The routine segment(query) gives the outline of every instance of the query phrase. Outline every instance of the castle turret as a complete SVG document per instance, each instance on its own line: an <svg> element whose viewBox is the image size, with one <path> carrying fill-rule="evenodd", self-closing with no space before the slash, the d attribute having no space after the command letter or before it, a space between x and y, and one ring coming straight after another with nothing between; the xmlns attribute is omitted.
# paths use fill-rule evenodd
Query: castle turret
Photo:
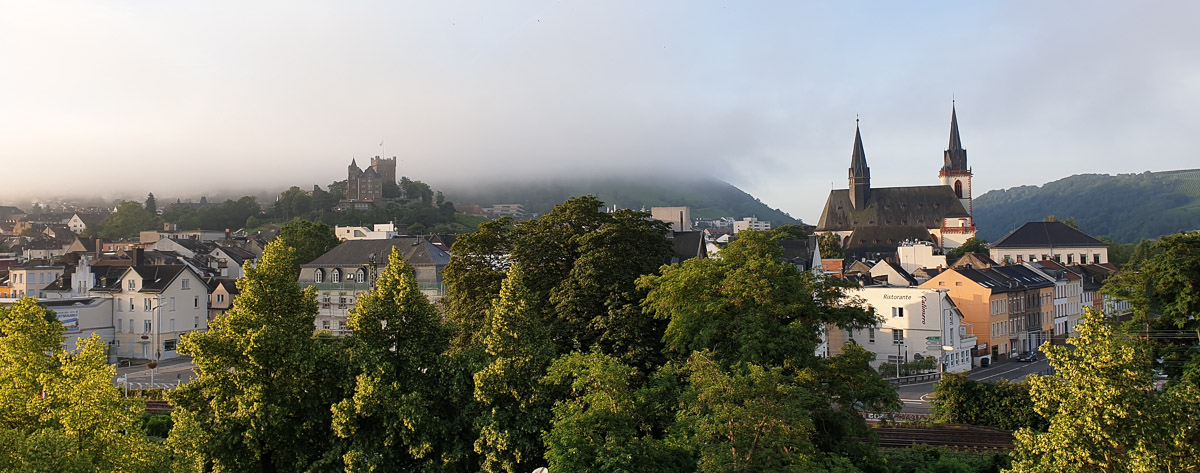
<svg viewBox="0 0 1200 473"><path fill-rule="evenodd" d="M870 171L866 161L859 128L856 119L856 131L852 155L852 162L849 171L849 181L850 199L852 204L855 209L862 209L866 207L870 194Z"/></svg>

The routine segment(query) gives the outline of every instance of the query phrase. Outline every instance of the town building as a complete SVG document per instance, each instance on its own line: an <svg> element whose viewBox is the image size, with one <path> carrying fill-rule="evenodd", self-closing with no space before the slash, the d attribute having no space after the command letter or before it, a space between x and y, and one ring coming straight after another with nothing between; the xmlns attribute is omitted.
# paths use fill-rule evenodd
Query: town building
<svg viewBox="0 0 1200 473"><path fill-rule="evenodd" d="M952 108L951 128L949 146L944 152L944 165L939 171L939 185L880 188L872 188L870 171L866 159L860 130L857 124L848 177L849 188L831 191L816 227L818 234L835 233L850 256L877 259L894 254L901 243L907 241L927 241L940 248L949 249L958 247L977 234L972 215L971 171L967 164L966 151L962 146L957 123L956 111Z"/></svg>
<svg viewBox="0 0 1200 473"><path fill-rule="evenodd" d="M754 217L746 217L741 220L733 222L733 233L736 234L745 230L755 230L766 231L771 229L771 225L769 221L761 221Z"/></svg>
<svg viewBox="0 0 1200 473"><path fill-rule="evenodd" d="M399 235L395 223L388 223L386 224L374 224L372 229L360 226L335 226L335 236L341 241L353 240L390 239Z"/></svg>
<svg viewBox="0 0 1200 473"><path fill-rule="evenodd" d="M949 296L947 290L909 287L883 287L875 286L850 290L845 294L849 298L857 298L876 315L878 322L875 326L846 331L834 326L826 327L829 353L840 353L846 343L856 344L875 354L872 366L877 368L884 362L891 363L916 361L929 356L939 360L940 369L946 372L964 372L972 368L972 349L976 348L977 340L971 331L971 327L962 323L963 315Z"/></svg>
<svg viewBox="0 0 1200 473"><path fill-rule="evenodd" d="M118 357L154 360L172 359L178 356L177 349L181 335L195 331L208 330L208 288L198 273L185 265L136 265L127 268L116 278L103 278L92 291L96 293L107 293L113 302L112 318L115 332L111 349Z"/></svg>
<svg viewBox="0 0 1200 473"><path fill-rule="evenodd" d="M677 207L651 207L650 211L652 219L670 223L672 232L688 232L692 231L692 221L690 211L690 207L683 206Z"/></svg>
<svg viewBox="0 0 1200 473"><path fill-rule="evenodd" d="M106 216L101 214L79 212L75 212L67 224L71 231L77 234L82 234L87 228L97 226L103 221Z"/></svg>
<svg viewBox="0 0 1200 473"><path fill-rule="evenodd" d="M1062 222L1050 221L1048 222L1028 222L994 243L990 245L990 256L994 261L1015 264L1037 261L1050 260L1067 265L1108 263L1108 245Z"/></svg>
<svg viewBox="0 0 1200 473"><path fill-rule="evenodd" d="M338 335L348 334L347 316L359 297L372 288L378 275L386 266L393 248L400 250L402 256L412 266L421 291L435 303L445 294L442 271L451 258L447 252L425 238L413 237L402 237L384 240L348 240L309 263L301 265L299 282L302 287L315 286L318 291L319 314L314 322L317 330L327 330Z"/></svg>
<svg viewBox="0 0 1200 473"><path fill-rule="evenodd" d="M227 312L233 307L233 301L240 292L236 286L236 280L227 278L218 278L211 280L209 285L208 320L210 321Z"/></svg>

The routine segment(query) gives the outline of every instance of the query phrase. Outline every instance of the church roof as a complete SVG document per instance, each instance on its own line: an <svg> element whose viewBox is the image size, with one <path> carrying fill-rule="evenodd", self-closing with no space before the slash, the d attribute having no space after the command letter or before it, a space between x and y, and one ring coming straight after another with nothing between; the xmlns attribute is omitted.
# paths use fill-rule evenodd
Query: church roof
<svg viewBox="0 0 1200 473"><path fill-rule="evenodd" d="M950 135L948 147L947 150L963 150L957 121L955 108L952 105L952 117Z"/></svg>
<svg viewBox="0 0 1200 473"><path fill-rule="evenodd" d="M869 227L915 226L927 229L940 228L945 218L965 218L970 216L950 187L943 185L883 188L872 188L867 202L863 209L856 210L850 200L849 189L832 190L816 227L816 231L829 231L852 230Z"/></svg>
<svg viewBox="0 0 1200 473"><path fill-rule="evenodd" d="M865 226L854 229L844 247L853 255L864 255L872 253L896 253L896 249L903 241L933 241L930 232L926 228L919 226L903 225L895 225L893 226Z"/></svg>

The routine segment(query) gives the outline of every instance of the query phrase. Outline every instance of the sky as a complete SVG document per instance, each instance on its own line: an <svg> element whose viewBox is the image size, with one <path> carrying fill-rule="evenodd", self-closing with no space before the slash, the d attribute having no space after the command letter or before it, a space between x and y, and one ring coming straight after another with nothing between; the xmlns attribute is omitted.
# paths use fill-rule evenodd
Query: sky
<svg viewBox="0 0 1200 473"><path fill-rule="evenodd" d="M1123 173L1200 168L1200 19L1200 2L1063 1L879 2L532 1L428 2L370 1L0 1L0 201L15 203L73 195L111 198L146 195L192 199L217 192L307 186L345 179L345 166L378 155L398 157L398 173L433 185L509 182L515 179L607 175L667 176L695 172L726 180L790 215L814 224L830 189L845 187L857 118L875 187L936 184L954 99L976 193L1022 185L1037 185L1078 173Z"/></svg>

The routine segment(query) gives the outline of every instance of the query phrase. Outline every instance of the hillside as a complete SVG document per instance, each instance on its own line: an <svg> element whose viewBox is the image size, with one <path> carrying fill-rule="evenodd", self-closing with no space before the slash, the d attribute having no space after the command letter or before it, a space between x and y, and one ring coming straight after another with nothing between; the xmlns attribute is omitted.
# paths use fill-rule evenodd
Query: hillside
<svg viewBox="0 0 1200 473"><path fill-rule="evenodd" d="M1082 230L1094 236L1106 236L1119 243L1129 243L1180 231L1200 229L1200 169L1115 175L1097 174L1075 175L1039 186L1024 186L988 192L974 199L974 214L980 237L994 242L1025 222L1042 220L1051 214L1061 219L1074 218Z"/></svg>
<svg viewBox="0 0 1200 473"><path fill-rule="evenodd" d="M484 206L500 203L521 203L529 214L543 214L570 197L593 194L608 205L637 209L658 206L691 206L691 216L703 218L731 217L740 218L751 216L771 222L773 226L799 223L796 219L777 209L773 209L752 196L732 185L716 179L640 180L608 178L588 180L564 180L525 182L508 182L491 186L469 187L450 185L444 186L446 197L458 205L474 204Z"/></svg>

